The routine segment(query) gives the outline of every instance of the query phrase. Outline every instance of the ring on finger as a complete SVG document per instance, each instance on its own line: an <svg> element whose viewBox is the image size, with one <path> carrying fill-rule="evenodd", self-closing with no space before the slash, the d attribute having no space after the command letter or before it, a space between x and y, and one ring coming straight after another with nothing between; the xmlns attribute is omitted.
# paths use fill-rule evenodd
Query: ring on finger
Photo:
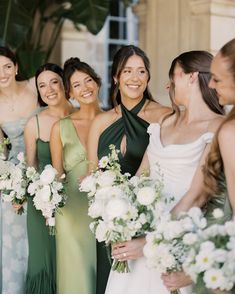
<svg viewBox="0 0 235 294"><path fill-rule="evenodd" d="M123 254L124 259L127 255L126 253L123 253Z"/></svg>

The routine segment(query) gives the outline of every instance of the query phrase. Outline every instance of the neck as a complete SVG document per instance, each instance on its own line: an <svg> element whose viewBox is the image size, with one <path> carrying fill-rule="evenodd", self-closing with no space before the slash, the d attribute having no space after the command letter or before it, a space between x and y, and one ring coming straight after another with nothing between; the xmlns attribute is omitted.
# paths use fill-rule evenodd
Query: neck
<svg viewBox="0 0 235 294"><path fill-rule="evenodd" d="M10 86L9 84L9 87L1 89L0 91L0 95L5 96L3 97L9 98L13 97L13 96L18 94L19 90L19 86L15 80Z"/></svg>
<svg viewBox="0 0 235 294"><path fill-rule="evenodd" d="M54 106L48 106L48 114L51 116L55 117L59 119L64 117L68 115L72 112L72 105L66 100L62 105Z"/></svg>
<svg viewBox="0 0 235 294"><path fill-rule="evenodd" d="M129 110L130 110L136 106L136 105L140 103L140 102L143 98L143 96L142 96L138 98L131 98L121 97L121 101L124 106Z"/></svg>
<svg viewBox="0 0 235 294"><path fill-rule="evenodd" d="M81 117L81 115L82 115L84 119L92 120L97 114L101 112L101 110L97 102L90 104L81 104L80 106L80 110L78 111Z"/></svg>

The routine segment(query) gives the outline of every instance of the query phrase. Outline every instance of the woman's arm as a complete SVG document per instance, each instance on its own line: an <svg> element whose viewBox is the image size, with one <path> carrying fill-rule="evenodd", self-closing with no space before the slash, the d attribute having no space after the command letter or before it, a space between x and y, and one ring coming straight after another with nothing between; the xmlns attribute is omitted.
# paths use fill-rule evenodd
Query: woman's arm
<svg viewBox="0 0 235 294"><path fill-rule="evenodd" d="M0 152L3 157L2 159L6 159L7 157L7 149L4 143L4 136L2 131L0 127L0 144L1 144L0 148Z"/></svg>
<svg viewBox="0 0 235 294"><path fill-rule="evenodd" d="M24 130L24 136L26 155L26 161L28 166L32 166L36 168L37 166L36 142L38 134L37 133L37 125L36 118L35 116L31 118L27 123Z"/></svg>
<svg viewBox="0 0 235 294"><path fill-rule="evenodd" d="M141 163L136 173L136 176L140 176L143 173L148 172L149 174L149 167L150 169L149 162L147 154L147 150L146 150L141 162Z"/></svg>
<svg viewBox="0 0 235 294"><path fill-rule="evenodd" d="M210 150L210 144L207 144L207 145L203 153L198 166L194 175L192 181L190 188L188 191L175 206L171 212L175 215L183 211L188 211L191 207L195 206L202 207L205 203L207 201L208 195L205 190L204 185L204 177L202 169L205 163L205 160Z"/></svg>
<svg viewBox="0 0 235 294"><path fill-rule="evenodd" d="M231 121L222 126L221 130L220 130L218 138L220 150L223 162L226 180L228 194L229 198L233 211L233 215L235 215L235 180L234 182L235 176L235 162L234 158L235 142L235 122Z"/></svg>
<svg viewBox="0 0 235 294"><path fill-rule="evenodd" d="M60 134L60 121L57 121L52 128L50 139L50 148L52 160L52 164L54 168L58 171L58 176L60 176L64 173L63 162L63 147Z"/></svg>

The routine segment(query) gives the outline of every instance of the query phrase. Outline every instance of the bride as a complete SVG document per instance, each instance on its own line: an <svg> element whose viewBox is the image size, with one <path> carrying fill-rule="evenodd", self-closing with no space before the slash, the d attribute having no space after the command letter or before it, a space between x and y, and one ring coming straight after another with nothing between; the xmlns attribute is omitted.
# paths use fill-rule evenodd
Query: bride
<svg viewBox="0 0 235 294"><path fill-rule="evenodd" d="M203 189L203 177L201 168L208 153L211 141L215 132L223 119L223 110L219 104L216 92L208 87L208 83L210 78L210 67L213 56L209 53L205 51L190 51L182 54L175 58L172 63L169 72L169 76L170 80L167 87L169 91L174 111L172 115L165 116L159 123L150 124L148 131L150 138L149 145L137 174L148 168L152 177L157 176L156 162L160 167L160 169L164 176L164 188L163 193L167 196L174 197L174 201L169 208L174 213L184 210L188 210L192 206L202 206L206 199L206 195ZM146 239L143 237L114 245L112 249L112 258L121 261L128 260L130 268L130 273L118 273L111 270L105 294L118 294L122 293L129 294L166 294L180 288L181 294L192 294L191 280L183 272L179 272L160 275L156 270L147 268L145 262L142 250ZM176 205L180 200L180 206Z"/></svg>

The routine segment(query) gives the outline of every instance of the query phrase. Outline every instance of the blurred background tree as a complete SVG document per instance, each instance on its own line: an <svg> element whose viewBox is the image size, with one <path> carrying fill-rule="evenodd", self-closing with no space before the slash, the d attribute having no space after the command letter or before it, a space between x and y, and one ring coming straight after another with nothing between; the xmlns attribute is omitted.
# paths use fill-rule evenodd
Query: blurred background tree
<svg viewBox="0 0 235 294"><path fill-rule="evenodd" d="M1 0L0 5L0 45L7 45L16 53L21 71L21 76L28 78L34 75L36 69L42 64L48 61L55 45L60 35L65 20L70 20L79 31L82 25L86 26L87 30L93 34L97 34L102 28L109 13L109 0L71 0L67 1L59 0ZM122 0L125 5L129 5L132 0Z"/></svg>

